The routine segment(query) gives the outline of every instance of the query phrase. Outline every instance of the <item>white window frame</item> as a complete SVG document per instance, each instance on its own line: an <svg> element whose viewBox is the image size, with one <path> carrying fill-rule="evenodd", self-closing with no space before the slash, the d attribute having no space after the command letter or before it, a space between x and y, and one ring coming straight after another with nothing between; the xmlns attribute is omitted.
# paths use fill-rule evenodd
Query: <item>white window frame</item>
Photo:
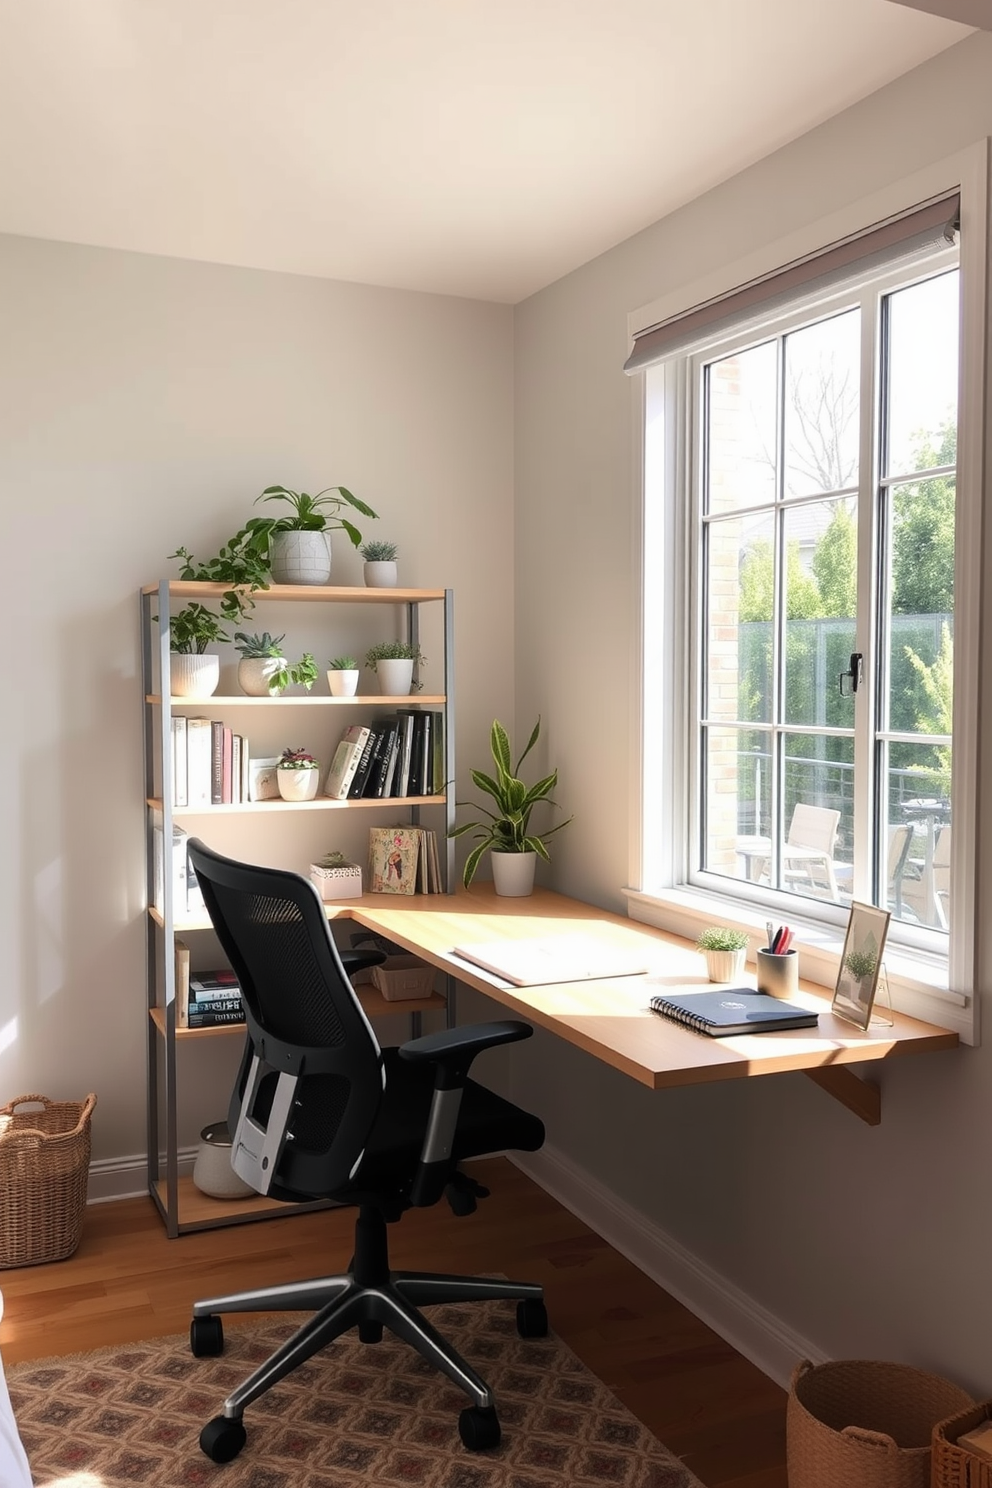
<svg viewBox="0 0 992 1488"><path fill-rule="evenodd" d="M896 1008L956 1030L965 1043L978 1042L976 882L980 868L980 749L979 674L983 643L992 650L992 622L981 596L983 502L991 497L992 432L986 434L985 419L989 341L986 278L989 240L989 141L985 140L758 252L631 315L627 328L632 336L775 269L946 192L959 191L961 206L960 284L961 320L955 579L955 659L952 898L947 957L893 948L885 954L889 985ZM635 466L641 487L635 561L640 580L641 611L639 684L634 690L632 779L637 783L632 809L628 909L632 917L691 937L716 918L754 932L753 948L763 937L766 908L749 907L745 896L688 884L685 855L692 790L688 787L683 699L673 657L685 654L685 619L694 597L684 566L686 514L674 504L644 501L644 492L670 481L690 433L674 419L684 368L633 376ZM834 984L844 927L803 920L794 895L784 899L803 949L803 974L828 988ZM643 679L653 672L666 678L661 693L647 699ZM644 822L665 822L661 837L645 837ZM984 847L985 860L992 871L992 845ZM985 751L992 754L992 735L986 732Z"/></svg>

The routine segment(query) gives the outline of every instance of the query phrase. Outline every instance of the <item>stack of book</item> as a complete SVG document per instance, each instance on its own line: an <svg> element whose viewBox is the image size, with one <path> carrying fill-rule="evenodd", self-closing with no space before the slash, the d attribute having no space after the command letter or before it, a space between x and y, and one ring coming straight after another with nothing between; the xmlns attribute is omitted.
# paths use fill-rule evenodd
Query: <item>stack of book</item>
<svg viewBox="0 0 992 1488"><path fill-rule="evenodd" d="M443 892L435 831L419 827L400 825L393 827L374 827L369 830L369 892L404 894Z"/></svg>
<svg viewBox="0 0 992 1488"><path fill-rule="evenodd" d="M366 726L356 725L346 728L334 753L325 786L325 794L333 799L403 798L429 796L443 793L445 783L443 714L438 711L411 708L398 710Z"/></svg>
<svg viewBox="0 0 992 1488"><path fill-rule="evenodd" d="M229 968L190 973L188 945L176 938L175 944L177 1027L194 1029L246 1023L246 1019L237 978Z"/></svg>
<svg viewBox="0 0 992 1488"><path fill-rule="evenodd" d="M176 807L196 808L213 805L238 804L249 800L248 740L221 722L201 717L176 716L172 717L172 800Z"/></svg>
<svg viewBox="0 0 992 1488"><path fill-rule="evenodd" d="M172 911L174 921L179 922L189 918L199 918L206 915L204 902L188 854L188 833L174 823L172 831L172 852L169 866L172 888ZM164 883L165 875L162 822L159 816L153 824L153 905L160 915L164 915Z"/></svg>

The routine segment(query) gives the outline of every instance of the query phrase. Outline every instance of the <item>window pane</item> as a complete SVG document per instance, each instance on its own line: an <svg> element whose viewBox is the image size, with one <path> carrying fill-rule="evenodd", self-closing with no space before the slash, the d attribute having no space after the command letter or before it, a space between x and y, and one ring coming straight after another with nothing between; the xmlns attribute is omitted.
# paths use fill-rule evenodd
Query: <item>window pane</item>
<svg viewBox="0 0 992 1488"><path fill-rule="evenodd" d="M889 747L888 798L889 857L886 867L888 905L899 919L941 930L947 929L950 904L951 811L950 807L951 745L928 746L893 743Z"/></svg>
<svg viewBox="0 0 992 1488"><path fill-rule="evenodd" d="M804 896L835 901L850 900L852 883L854 761L854 738L786 734L783 778L784 830L781 834L781 887Z"/></svg>
<svg viewBox="0 0 992 1488"><path fill-rule="evenodd" d="M736 878L758 877L767 856L767 835L755 846L755 839L767 832L770 809L771 759L768 751L768 736L760 732L717 727L703 730L704 790L706 817L703 839L703 869Z"/></svg>
<svg viewBox="0 0 992 1488"><path fill-rule="evenodd" d="M789 334L785 339L786 377L784 417L785 449L785 494L797 496L836 491L858 484L860 313L856 309Z"/></svg>
<svg viewBox="0 0 992 1488"><path fill-rule="evenodd" d="M772 702L772 668L773 520L770 514L748 518L721 519L707 525L707 599L708 613L705 710L710 719L765 721L770 717Z"/></svg>
<svg viewBox="0 0 992 1488"><path fill-rule="evenodd" d="M956 451L956 421L958 386L958 274L956 270L896 292L888 297L888 456L886 474L897 475L955 463Z"/></svg>
<svg viewBox="0 0 992 1488"><path fill-rule="evenodd" d="M774 497L776 477L776 389L777 343L773 341L714 363L707 368L706 389L706 415L707 447L705 456L707 511L714 513L771 501Z"/></svg>
<svg viewBox="0 0 992 1488"><path fill-rule="evenodd" d="M951 735L953 686L954 535L955 481L950 477L937 477L896 487L891 490L890 618L889 644L888 729L899 732Z"/></svg>
<svg viewBox="0 0 992 1488"><path fill-rule="evenodd" d="M848 669L850 657L855 648L857 563L856 503L853 497L840 499L793 508L785 513L786 586L785 683L785 722L807 726L854 727L854 697L840 695L838 676Z"/></svg>

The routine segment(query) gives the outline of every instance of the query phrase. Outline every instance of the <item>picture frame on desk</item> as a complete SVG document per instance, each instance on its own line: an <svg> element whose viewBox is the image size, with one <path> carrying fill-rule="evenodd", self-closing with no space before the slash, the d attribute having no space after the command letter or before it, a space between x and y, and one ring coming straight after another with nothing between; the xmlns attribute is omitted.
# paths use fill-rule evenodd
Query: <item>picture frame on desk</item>
<svg viewBox="0 0 992 1488"><path fill-rule="evenodd" d="M254 802L280 797L277 772L279 757L255 758L249 760L248 769L248 800Z"/></svg>
<svg viewBox="0 0 992 1488"><path fill-rule="evenodd" d="M832 1013L864 1031L868 1029L880 975L890 916L889 911L854 901L851 907L832 1005Z"/></svg>

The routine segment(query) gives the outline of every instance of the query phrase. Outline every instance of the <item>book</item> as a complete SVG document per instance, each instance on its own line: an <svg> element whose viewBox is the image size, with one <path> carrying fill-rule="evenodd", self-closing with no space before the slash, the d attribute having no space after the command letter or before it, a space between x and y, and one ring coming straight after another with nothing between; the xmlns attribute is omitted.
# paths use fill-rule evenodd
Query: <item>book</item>
<svg viewBox="0 0 992 1488"><path fill-rule="evenodd" d="M180 827L173 823L172 834L172 850L168 868L172 891L172 915L174 920L182 920L188 916L188 857L187 850L188 834ZM165 874L163 840L164 835L162 823L158 822L153 827L153 905L160 915L165 915L164 892L164 878Z"/></svg>
<svg viewBox="0 0 992 1488"><path fill-rule="evenodd" d="M214 998L223 998L240 997L240 988L236 974L228 968L222 968L214 971L198 972L191 974L189 979L190 999L198 1001L208 1001Z"/></svg>
<svg viewBox="0 0 992 1488"><path fill-rule="evenodd" d="M210 805L223 805L223 769L224 747L224 724L220 721L215 720L210 723L211 735L211 780Z"/></svg>
<svg viewBox="0 0 992 1488"><path fill-rule="evenodd" d="M192 1029L206 1027L221 1026L225 1024L246 1024L246 1017L243 1007L237 1010L219 1011L201 1011L191 1006L188 1016L188 1027Z"/></svg>
<svg viewBox="0 0 992 1488"><path fill-rule="evenodd" d="M249 741L246 736L241 736L241 770L240 801L244 803L250 800L250 760Z"/></svg>
<svg viewBox="0 0 992 1488"><path fill-rule="evenodd" d="M382 721L381 732L364 792L364 797L384 797L392 758L392 752L398 726L395 716Z"/></svg>
<svg viewBox="0 0 992 1488"><path fill-rule="evenodd" d="M223 804L231 804L233 797L233 733L230 726L224 725L222 729L222 779L221 800Z"/></svg>
<svg viewBox="0 0 992 1488"><path fill-rule="evenodd" d="M172 747L172 802L175 807L187 806L187 717L176 715L171 719Z"/></svg>
<svg viewBox="0 0 992 1488"><path fill-rule="evenodd" d="M387 798L391 798L397 794L396 787L396 781L399 764L400 745L402 729L400 720L397 719L390 735L388 756L386 760L383 775L382 795Z"/></svg>
<svg viewBox="0 0 992 1488"><path fill-rule="evenodd" d="M187 804L191 809L211 805L211 759L212 737L211 721L200 716L187 719Z"/></svg>
<svg viewBox="0 0 992 1488"><path fill-rule="evenodd" d="M455 954L515 985L530 986L643 974L649 969L643 951L615 944L580 933L557 934L460 945L453 948Z"/></svg>
<svg viewBox="0 0 992 1488"><path fill-rule="evenodd" d="M412 710L401 710L397 713L400 734L398 752L397 770L393 786L393 794L398 797L406 797L408 793L412 748L414 714Z"/></svg>
<svg viewBox="0 0 992 1488"><path fill-rule="evenodd" d="M426 716L423 710L418 709L413 714L411 745L411 757L407 787L407 795L412 796L423 795L423 734Z"/></svg>
<svg viewBox="0 0 992 1488"><path fill-rule="evenodd" d="M405 826L371 828L369 834L369 891L375 893L412 894L416 893L418 863L420 854L420 830Z"/></svg>
<svg viewBox="0 0 992 1488"><path fill-rule="evenodd" d="M371 730L367 726L353 725L345 729L335 750L328 773L324 794L332 799L343 800L347 798Z"/></svg>
<svg viewBox="0 0 992 1488"><path fill-rule="evenodd" d="M819 1019L817 1013L748 987L713 991L678 993L662 993L651 996L650 1005L652 1010L690 1030L716 1037L747 1033L815 1027Z"/></svg>
<svg viewBox="0 0 992 1488"><path fill-rule="evenodd" d="M374 755L378 734L378 724L374 723L369 727L369 733L363 748L356 771L348 791L348 799L362 798Z"/></svg>
<svg viewBox="0 0 992 1488"><path fill-rule="evenodd" d="M231 743L231 798L232 804L240 804L242 800L241 784L242 780L242 761L241 757L242 739L240 735L232 734Z"/></svg>
<svg viewBox="0 0 992 1488"><path fill-rule="evenodd" d="M444 716L442 712L434 710L432 714L432 720L430 732L431 760L431 789L424 794L444 794L446 779L444 737Z"/></svg>
<svg viewBox="0 0 992 1488"><path fill-rule="evenodd" d="M189 995L190 954L188 945L178 937L174 937L174 946L176 1027L186 1027Z"/></svg>

